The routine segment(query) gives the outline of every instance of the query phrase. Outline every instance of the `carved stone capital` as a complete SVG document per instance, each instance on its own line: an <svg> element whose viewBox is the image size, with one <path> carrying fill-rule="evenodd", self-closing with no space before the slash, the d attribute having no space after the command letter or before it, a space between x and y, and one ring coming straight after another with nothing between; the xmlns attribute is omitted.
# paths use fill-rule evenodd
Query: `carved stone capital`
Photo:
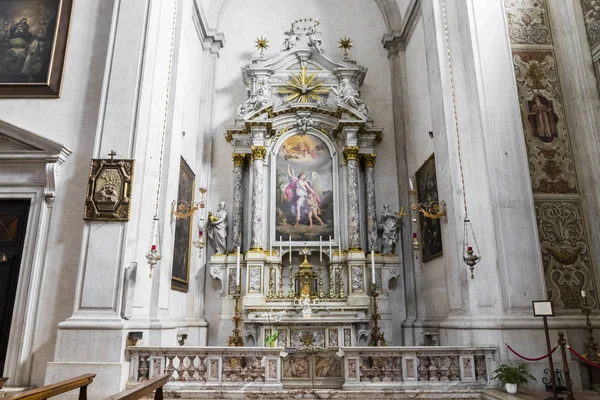
<svg viewBox="0 0 600 400"><path fill-rule="evenodd" d="M351 160L355 160L355 162L358 158L359 147L357 146L349 146L344 149L343 154L344 159L346 163Z"/></svg>
<svg viewBox="0 0 600 400"><path fill-rule="evenodd" d="M361 157L363 161L366 168L374 168L376 163L376 154L362 154Z"/></svg>
<svg viewBox="0 0 600 400"><path fill-rule="evenodd" d="M233 153L232 156L233 162L235 167L240 167L244 168L246 166L247 162L248 154L244 153Z"/></svg>
<svg viewBox="0 0 600 400"><path fill-rule="evenodd" d="M266 150L265 146L252 146L251 149L252 155L252 159L255 160L264 160L266 156Z"/></svg>

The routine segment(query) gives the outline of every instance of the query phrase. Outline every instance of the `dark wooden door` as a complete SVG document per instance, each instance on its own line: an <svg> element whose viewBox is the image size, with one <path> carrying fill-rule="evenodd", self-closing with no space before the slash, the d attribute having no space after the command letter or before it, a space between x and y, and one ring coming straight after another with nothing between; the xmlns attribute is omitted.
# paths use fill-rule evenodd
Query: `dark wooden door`
<svg viewBox="0 0 600 400"><path fill-rule="evenodd" d="M0 200L0 377L3 374L12 317L13 312L24 243L27 221L30 205L29 200Z"/></svg>

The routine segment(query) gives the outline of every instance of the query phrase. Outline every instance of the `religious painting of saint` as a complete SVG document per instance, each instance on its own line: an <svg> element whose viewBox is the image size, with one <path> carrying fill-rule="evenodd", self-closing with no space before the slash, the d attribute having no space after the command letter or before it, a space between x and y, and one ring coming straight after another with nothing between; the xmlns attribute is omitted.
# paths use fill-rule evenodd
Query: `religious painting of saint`
<svg viewBox="0 0 600 400"><path fill-rule="evenodd" d="M66 50L72 4L73 0L0 0L0 97L59 97L61 80L63 73L63 64Z"/></svg>
<svg viewBox="0 0 600 400"><path fill-rule="evenodd" d="M290 136L282 144L277 155L276 164L276 192L275 211L276 239L282 238L285 242L291 237L291 241L319 241L320 236L325 240L334 235L333 206L333 162L328 148L323 140L312 134Z"/></svg>
<svg viewBox="0 0 600 400"><path fill-rule="evenodd" d="M423 263L443 254L441 227L440 219L426 218L423 214L419 213L421 233L423 246L422 249L422 257ZM434 153L420 168L416 173L418 202L423 203L438 202L438 194Z"/></svg>
<svg viewBox="0 0 600 400"><path fill-rule="evenodd" d="M542 95L537 95L530 101L528 101L528 108L529 110L528 119L532 126L534 135L542 141L548 143L552 142L558 135L557 123L559 119L557 114L553 111L553 102Z"/></svg>
<svg viewBox="0 0 600 400"><path fill-rule="evenodd" d="M188 292L189 284L190 258L191 250L193 217L187 218L176 219L175 226L172 273L171 289L184 292ZM177 203L193 204L193 198L195 175L185 160L181 158L180 165L179 182Z"/></svg>

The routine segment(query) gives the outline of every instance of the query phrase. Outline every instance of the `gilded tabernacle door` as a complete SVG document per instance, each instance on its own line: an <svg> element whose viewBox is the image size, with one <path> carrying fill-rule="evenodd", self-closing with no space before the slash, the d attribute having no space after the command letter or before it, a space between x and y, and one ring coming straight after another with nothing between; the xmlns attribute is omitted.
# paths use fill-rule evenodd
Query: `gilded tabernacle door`
<svg viewBox="0 0 600 400"><path fill-rule="evenodd" d="M338 188L337 170L334 166L333 156L336 152L333 143L323 134L319 132L302 134L291 132L278 139L273 148L271 165L273 186L271 206L271 226L274 233L273 242L299 242L316 244L321 242L325 245L331 239L336 239L336 222L339 211L335 205L340 203L337 198Z"/></svg>

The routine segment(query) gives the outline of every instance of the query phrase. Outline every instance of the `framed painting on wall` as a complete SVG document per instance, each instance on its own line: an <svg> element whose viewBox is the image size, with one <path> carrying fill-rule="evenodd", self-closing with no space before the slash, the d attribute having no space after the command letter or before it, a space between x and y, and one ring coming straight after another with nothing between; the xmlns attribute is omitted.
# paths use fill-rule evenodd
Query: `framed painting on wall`
<svg viewBox="0 0 600 400"><path fill-rule="evenodd" d="M443 254L441 227L441 223L439 219L426 218L423 214L419 213L421 234L423 246L422 249L422 260L425 262L430 260ZM416 173L417 189L418 203L438 202L438 193L436 176L435 157L433 153L419 169Z"/></svg>
<svg viewBox="0 0 600 400"><path fill-rule="evenodd" d="M0 0L0 97L14 97L18 98L33 97L59 97L67 45L73 0Z"/></svg>
<svg viewBox="0 0 600 400"><path fill-rule="evenodd" d="M173 251L173 257L172 274L171 289L184 292L187 292L189 288L189 278L192 238L192 233L193 217L188 218L176 218ZM178 190L178 196L177 200L178 204L184 203L193 204L193 199L195 175L185 160L181 157Z"/></svg>
<svg viewBox="0 0 600 400"><path fill-rule="evenodd" d="M310 133L292 135L285 139L278 150L276 158L275 185L275 213L274 217L275 225L275 239L287 242L291 237L291 242L319 242L320 238L325 242L334 237L334 175L332 158L329 148L322 138Z"/></svg>

